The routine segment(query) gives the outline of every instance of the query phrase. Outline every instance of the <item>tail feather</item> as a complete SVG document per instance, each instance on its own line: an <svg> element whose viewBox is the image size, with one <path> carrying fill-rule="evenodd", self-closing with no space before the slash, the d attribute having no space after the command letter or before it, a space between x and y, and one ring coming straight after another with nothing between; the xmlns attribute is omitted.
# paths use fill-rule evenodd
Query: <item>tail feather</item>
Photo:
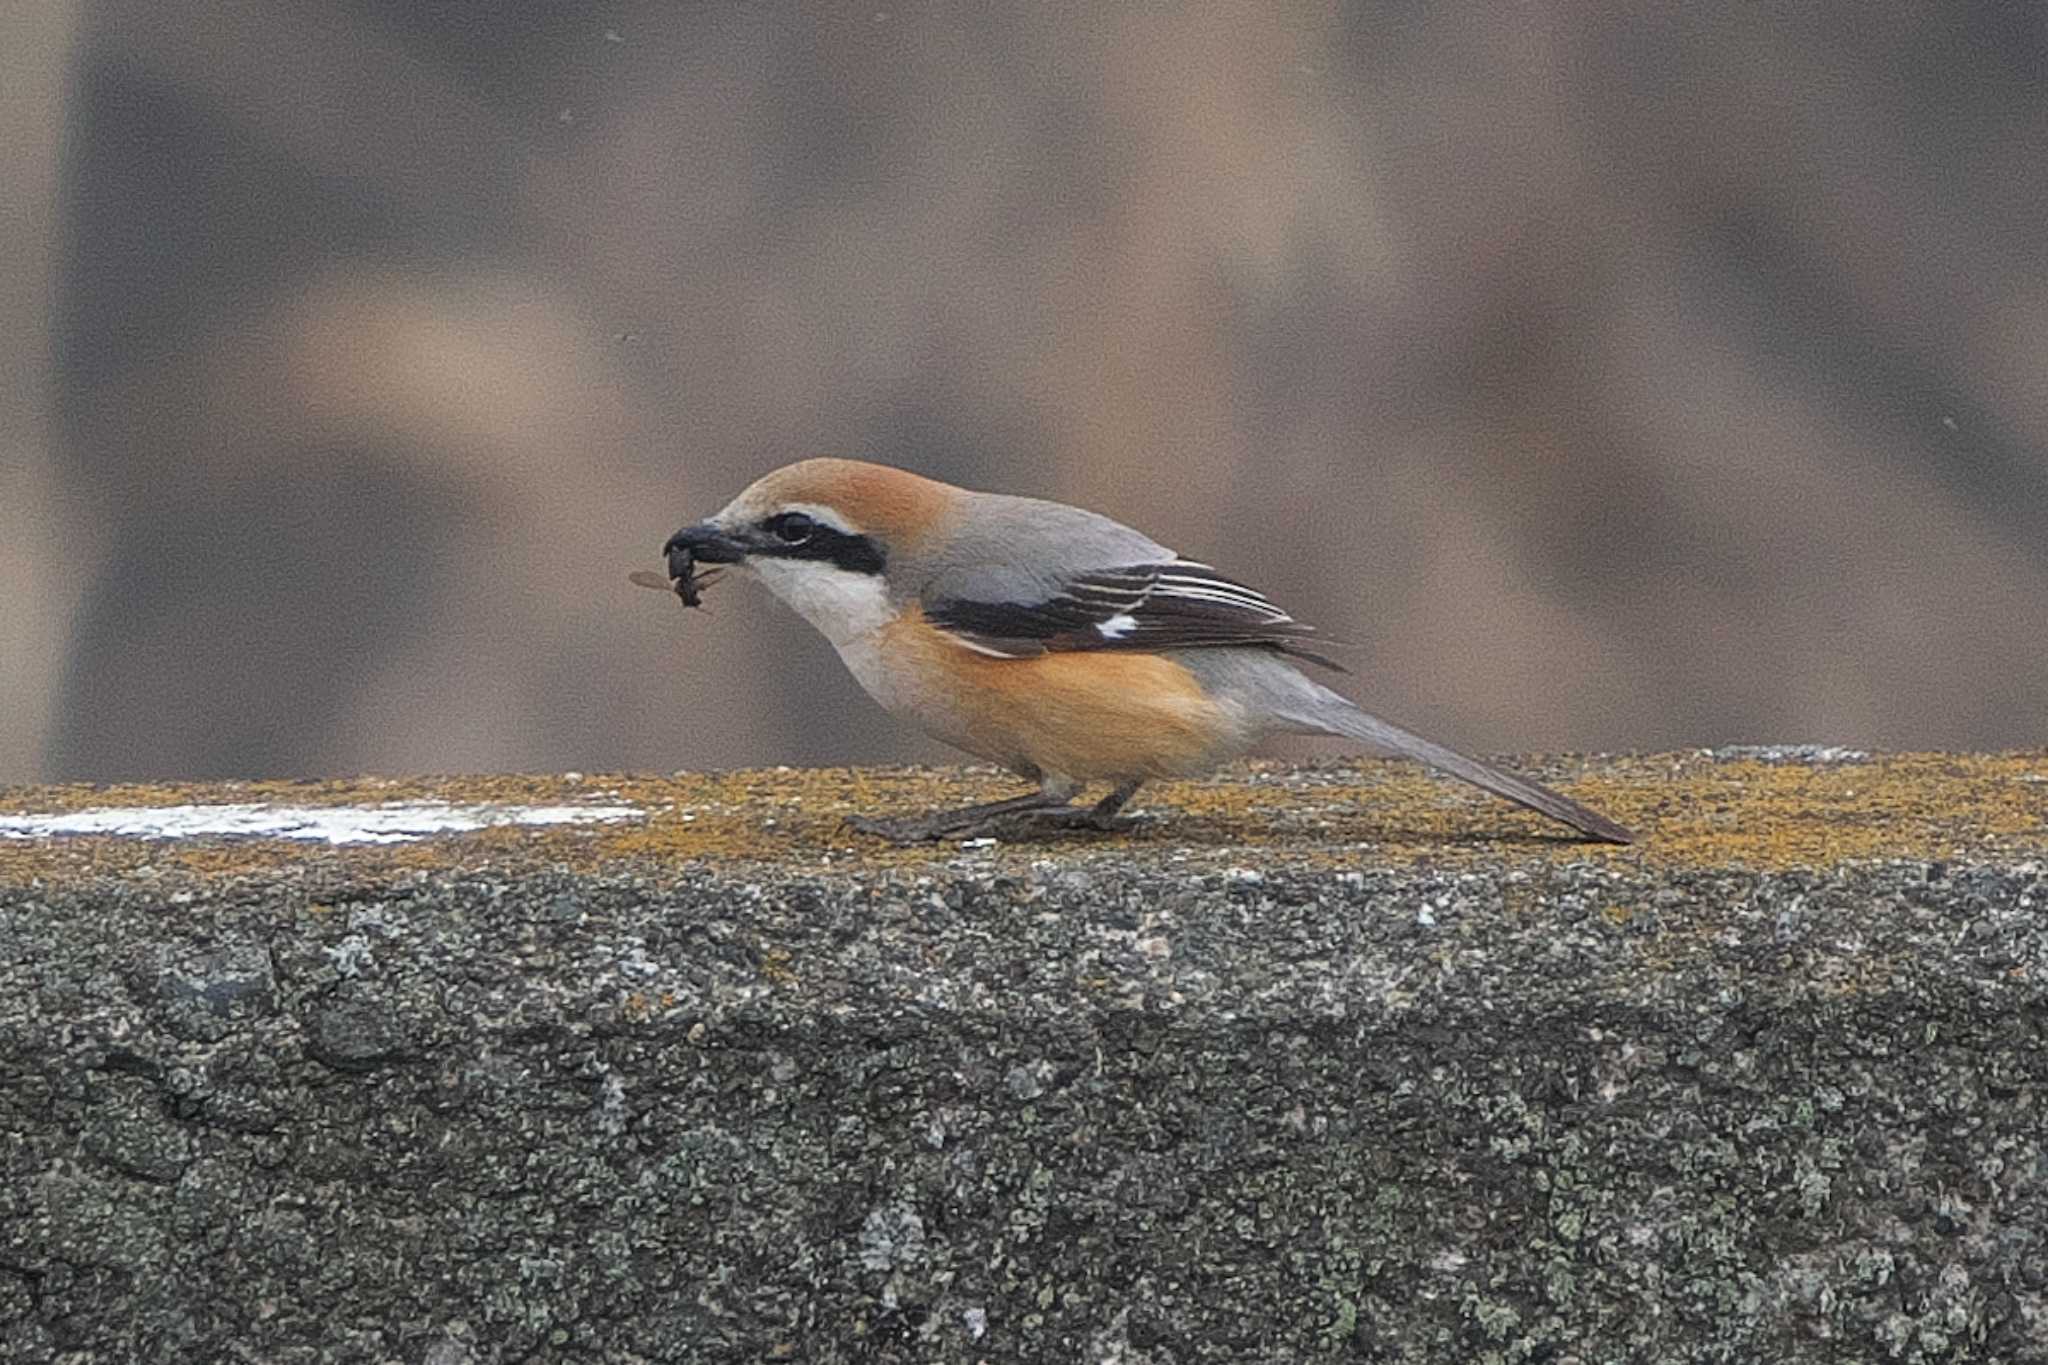
<svg viewBox="0 0 2048 1365"><path fill-rule="evenodd" d="M1621 844L1633 843L1636 836L1631 830L1545 786L1478 761L1363 712L1341 696L1318 687L1327 701L1315 707L1311 714L1296 717L1318 731L1353 738L1394 753L1417 759L1485 790L1553 818L1597 840Z"/></svg>

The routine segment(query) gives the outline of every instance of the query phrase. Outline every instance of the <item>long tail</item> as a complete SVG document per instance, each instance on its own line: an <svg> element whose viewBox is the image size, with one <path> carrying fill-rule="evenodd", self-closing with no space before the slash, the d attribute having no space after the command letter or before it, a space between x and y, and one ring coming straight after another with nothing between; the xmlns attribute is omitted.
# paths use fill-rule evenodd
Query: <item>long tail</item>
<svg viewBox="0 0 2048 1365"><path fill-rule="evenodd" d="M1353 738L1387 751L1422 761L1467 782L1575 828L1592 839L1621 844L1633 843L1636 836L1627 828L1539 783L1499 770L1363 712L1340 695L1311 682L1319 697L1314 705L1289 717L1311 730Z"/></svg>

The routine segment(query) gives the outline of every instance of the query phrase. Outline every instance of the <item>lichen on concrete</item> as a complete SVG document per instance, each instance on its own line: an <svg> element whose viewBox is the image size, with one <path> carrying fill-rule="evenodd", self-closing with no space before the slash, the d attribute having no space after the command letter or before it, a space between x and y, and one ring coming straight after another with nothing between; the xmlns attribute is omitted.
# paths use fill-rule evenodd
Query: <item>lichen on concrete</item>
<svg viewBox="0 0 2048 1365"><path fill-rule="evenodd" d="M1135 836L1044 845L873 849L837 827L845 811L1001 795L993 774L805 772L193 789L5 792L0 806L270 799L625 800L650 812L632 827L500 830L388 849L86 840L0 850L0 1358L500 1359L1090 1361L1982 1360L2048 1359L2048 761L2037 756L1873 756L1759 751L1558 763L1540 770L1649 835L1632 850L1564 843L1533 818L1394 765L1258 766L1162 790Z"/></svg>

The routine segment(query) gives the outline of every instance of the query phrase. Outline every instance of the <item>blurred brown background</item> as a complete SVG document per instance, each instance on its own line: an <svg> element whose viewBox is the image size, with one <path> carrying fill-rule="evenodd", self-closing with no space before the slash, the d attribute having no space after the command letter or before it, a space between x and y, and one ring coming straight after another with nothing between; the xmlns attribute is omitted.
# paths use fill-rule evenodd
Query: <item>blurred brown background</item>
<svg viewBox="0 0 2048 1365"><path fill-rule="evenodd" d="M790 5L421 0L33 0L0 8L0 359L0 781L438 770L645 768L938 756L863 700L821 641L754 587L720 587L701 616L624 583L672 532L774 465L810 453L864 454L954 480L1088 503L1246 577L1356 649L1351 688L1370 708L1476 750L1659 747L1759 739L1925 748L2040 745L2048 728L2048 10L2034 4L1850 0L1800 5Z"/></svg>

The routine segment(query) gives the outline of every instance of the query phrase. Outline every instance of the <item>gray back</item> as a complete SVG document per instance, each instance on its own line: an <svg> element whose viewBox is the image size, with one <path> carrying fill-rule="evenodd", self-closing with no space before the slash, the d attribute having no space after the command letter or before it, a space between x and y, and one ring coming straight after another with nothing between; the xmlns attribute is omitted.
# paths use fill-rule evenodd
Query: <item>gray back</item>
<svg viewBox="0 0 2048 1365"><path fill-rule="evenodd" d="M924 559L906 559L895 577L900 593L929 602L946 599L998 602L1038 602L1053 596L1077 573L1129 565L1166 562L1177 557L1173 551L1127 526L1090 511L1038 499L987 493L969 493L960 529L944 549Z"/></svg>

